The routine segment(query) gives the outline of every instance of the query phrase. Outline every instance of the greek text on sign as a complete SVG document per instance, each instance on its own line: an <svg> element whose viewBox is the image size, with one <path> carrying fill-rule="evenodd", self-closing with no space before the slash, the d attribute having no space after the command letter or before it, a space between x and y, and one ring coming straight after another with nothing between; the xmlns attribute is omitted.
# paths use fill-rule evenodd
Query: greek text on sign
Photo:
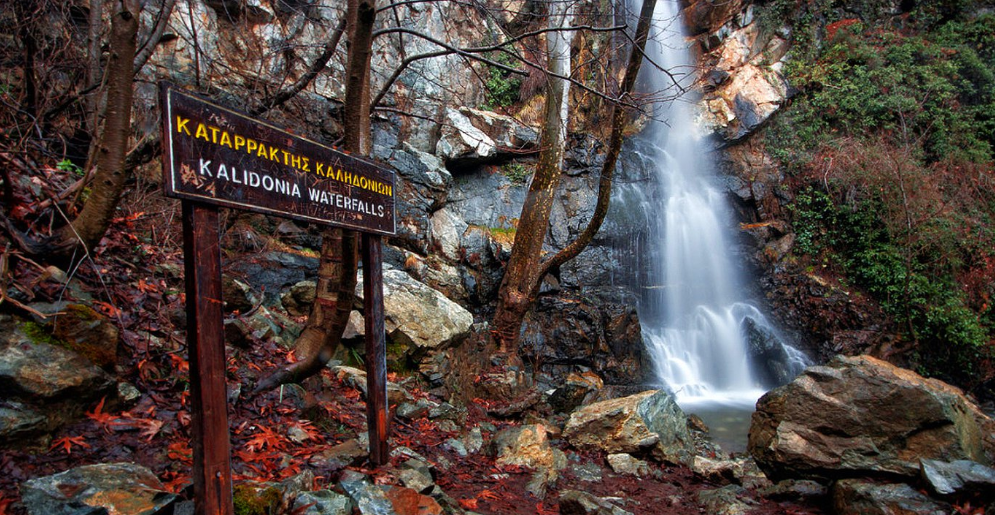
<svg viewBox="0 0 995 515"><path fill-rule="evenodd" d="M395 234L394 173L226 108L211 103L163 84L160 89L162 106L166 162L164 168L165 193L170 196L309 221L321 222L372 233L390 235Z"/></svg>

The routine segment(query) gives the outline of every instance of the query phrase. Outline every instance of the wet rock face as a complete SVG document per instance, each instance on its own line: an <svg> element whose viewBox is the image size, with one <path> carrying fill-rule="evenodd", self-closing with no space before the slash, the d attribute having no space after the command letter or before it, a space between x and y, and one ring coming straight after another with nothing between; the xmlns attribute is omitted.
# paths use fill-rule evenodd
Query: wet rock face
<svg viewBox="0 0 995 515"><path fill-rule="evenodd" d="M565 294L541 297L523 325L520 349L520 354L547 372L570 372L579 365L593 369L609 384L645 384L653 371L642 337L638 317L633 306L593 303Z"/></svg>
<svg viewBox="0 0 995 515"><path fill-rule="evenodd" d="M791 383L770 392L758 401L750 431L748 449L765 473L773 479L792 478L832 479L841 477L890 475L914 478L920 473L920 459L956 460L961 459L989 464L994 448L984 435L991 433L992 421L967 400L959 390L938 380L927 379L874 358L863 356L854 358L838 357L827 366L810 367Z"/></svg>

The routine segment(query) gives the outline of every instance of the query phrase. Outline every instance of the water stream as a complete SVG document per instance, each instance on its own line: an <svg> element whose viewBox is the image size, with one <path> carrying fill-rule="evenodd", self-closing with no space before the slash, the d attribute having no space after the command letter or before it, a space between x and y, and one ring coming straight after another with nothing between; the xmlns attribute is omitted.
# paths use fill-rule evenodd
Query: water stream
<svg viewBox="0 0 995 515"><path fill-rule="evenodd" d="M733 223L727 200L716 183L714 165L694 129L691 99L695 75L679 13L679 0L658 0L654 28L647 46L647 57L670 72L664 73L646 61L643 76L649 90L673 98L657 104L651 125L643 132L638 143L643 161L654 164L656 187L636 188L625 193L630 203L637 196L649 224L644 251L647 261L639 310L645 340L653 358L656 374L673 392L685 411L698 413L709 422L731 426L745 445L744 418L748 418L756 401L769 387L750 355L747 328L774 337L783 348L784 368L794 375L806 365L805 356L786 345L758 307L748 297L742 278L731 261Z"/></svg>

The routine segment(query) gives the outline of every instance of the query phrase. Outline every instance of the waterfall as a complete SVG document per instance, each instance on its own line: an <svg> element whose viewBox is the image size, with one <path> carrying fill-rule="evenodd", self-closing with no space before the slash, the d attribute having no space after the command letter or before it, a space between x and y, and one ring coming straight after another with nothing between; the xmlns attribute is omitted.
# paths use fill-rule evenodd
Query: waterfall
<svg viewBox="0 0 995 515"><path fill-rule="evenodd" d="M803 354L782 343L775 329L748 297L741 278L730 260L732 217L715 176L713 163L694 129L691 94L696 76L682 27L678 0L658 0L651 39L648 43L643 78L649 90L670 99L656 103L652 121L639 138L640 157L655 169L654 186L629 187L619 193L623 203L639 202L649 225L643 252L647 261L640 307L644 338L649 348L659 380L668 386L682 405L704 401L737 404L750 407L771 384L766 384L749 352L747 329L774 336L781 368L793 376L807 363Z"/></svg>

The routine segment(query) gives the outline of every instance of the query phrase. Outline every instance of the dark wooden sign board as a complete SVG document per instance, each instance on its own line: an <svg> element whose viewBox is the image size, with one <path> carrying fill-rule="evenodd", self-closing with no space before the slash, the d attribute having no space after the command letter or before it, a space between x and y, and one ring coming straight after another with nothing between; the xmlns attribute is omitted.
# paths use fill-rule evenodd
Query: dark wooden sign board
<svg viewBox="0 0 995 515"><path fill-rule="evenodd" d="M362 231L362 248L368 394L367 404L371 462L378 466L388 461L386 371L382 274L382 236L395 233L394 173L178 89L167 83L159 84L162 115L164 194L182 201L192 422L193 477L196 514L233 515L229 427L227 413L218 205Z"/></svg>

